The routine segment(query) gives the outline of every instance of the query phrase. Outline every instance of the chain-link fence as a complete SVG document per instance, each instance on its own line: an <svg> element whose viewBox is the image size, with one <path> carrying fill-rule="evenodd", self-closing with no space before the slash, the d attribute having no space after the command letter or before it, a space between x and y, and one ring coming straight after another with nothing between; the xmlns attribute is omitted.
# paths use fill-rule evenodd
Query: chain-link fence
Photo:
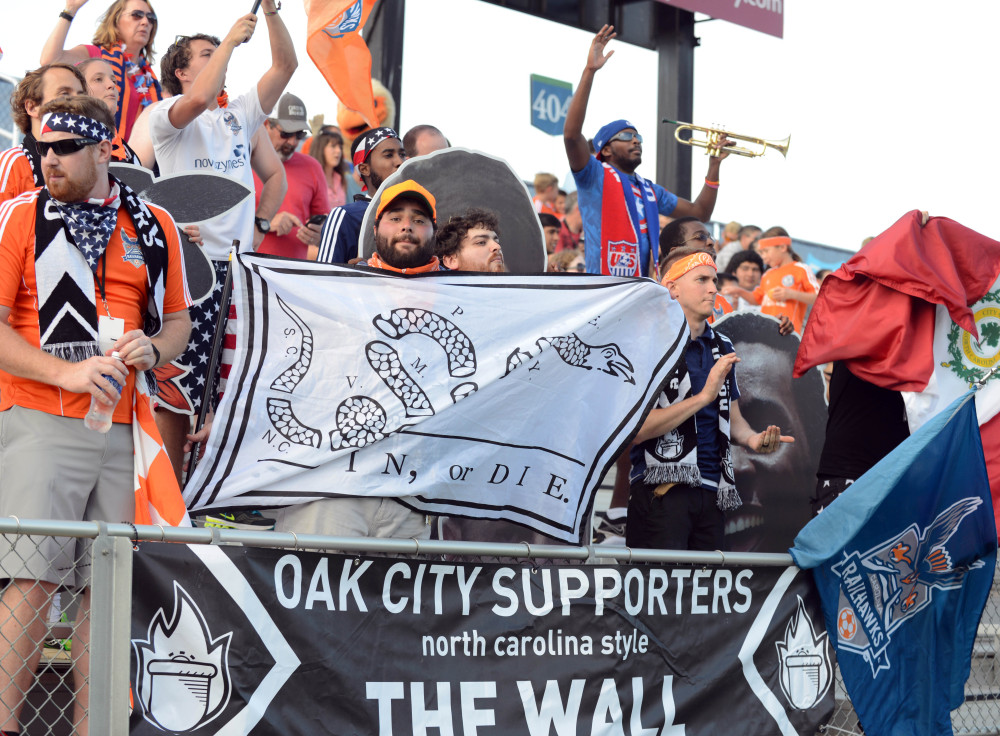
<svg viewBox="0 0 1000 736"><path fill-rule="evenodd" d="M791 557L780 554L653 552L614 548L337 538L282 533L208 529L168 529L121 524L54 522L24 522L13 519L0 519L3 550L13 550L3 563L7 571L21 563L30 571L40 554L72 560L79 577L62 579L63 585L33 581L7 582L0 603L0 729L17 730L17 712L24 736L73 735L87 718L91 734L125 735L129 703L120 694L129 690L132 539L201 544L238 544L279 549L329 551L438 559L445 555L456 561L467 559L506 561L516 558L535 564L545 559L604 565L620 562L688 563L720 565L790 565ZM1000 675L995 658L1000 644L1000 578L996 579L979 627L964 704L951 714L955 736L1000 736ZM863 734L838 671L836 683L836 708L830 722L819 730L825 734ZM74 592L89 588L90 596Z"/></svg>
<svg viewBox="0 0 1000 736"><path fill-rule="evenodd" d="M13 120L9 103L10 97L20 80L18 78L0 74L0 148L10 147L20 142L21 136L20 132Z"/></svg>

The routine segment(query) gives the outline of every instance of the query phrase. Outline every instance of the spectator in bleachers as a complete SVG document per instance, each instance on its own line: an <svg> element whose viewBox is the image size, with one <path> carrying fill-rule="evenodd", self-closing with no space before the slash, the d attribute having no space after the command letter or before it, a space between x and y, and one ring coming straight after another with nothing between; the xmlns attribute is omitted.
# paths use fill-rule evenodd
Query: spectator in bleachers
<svg viewBox="0 0 1000 736"><path fill-rule="evenodd" d="M322 223L309 221L314 217L324 217L331 209L327 194L327 182L322 165L314 157L296 152L297 145L309 134L305 103L295 95L286 92L278 102L274 117L267 119L264 124L272 145L282 162L287 182L287 190L277 213L272 217L269 230L258 248L258 252L290 258L306 259L309 246L318 246ZM255 178L255 187L259 198L263 183Z"/></svg>
<svg viewBox="0 0 1000 736"><path fill-rule="evenodd" d="M101 57L111 64L119 91L118 107L115 116L116 127L122 140L128 140L135 120L146 106L163 98L162 90L153 68L154 48L158 19L150 4L144 0L115 0L101 18L92 43L78 45L68 49L64 48L74 16L88 0L67 0L64 10L59 13L56 25L42 49L40 63L64 62L74 65L89 58Z"/></svg>
<svg viewBox="0 0 1000 736"><path fill-rule="evenodd" d="M560 252L564 250L576 250L582 246L583 238L583 223L578 204L578 197L577 192L572 192L566 197L565 214L563 218L555 251Z"/></svg>
<svg viewBox="0 0 1000 736"><path fill-rule="evenodd" d="M740 296L741 291L751 292L759 286L764 269L763 259L754 250L745 250L737 253L730 259L725 272L735 277L735 282L720 287L720 293L728 299L734 310L757 309L757 306Z"/></svg>
<svg viewBox="0 0 1000 736"><path fill-rule="evenodd" d="M543 231L545 240L546 253L550 254L554 253L560 238L561 224L558 218L554 215L542 212L539 216Z"/></svg>
<svg viewBox="0 0 1000 736"><path fill-rule="evenodd" d="M113 114L117 109L119 93L112 66L102 58L92 58L78 64L77 69L84 75L87 85L87 94L102 100ZM113 142L112 158L116 161L138 165L142 165L136 154L122 138L116 130Z"/></svg>
<svg viewBox="0 0 1000 736"><path fill-rule="evenodd" d="M449 148L451 144L439 129L432 125L423 124L412 127L403 137L402 143L407 158L426 155L435 151Z"/></svg>
<svg viewBox="0 0 1000 736"><path fill-rule="evenodd" d="M586 139L582 132L594 77L614 52L604 53L605 46L615 37L613 27L605 25L594 37L580 82L570 104L564 127L564 142L570 167L576 180L584 225L588 272L622 276L646 277L656 265L656 254L658 214L676 217L693 216L704 222L710 219L717 197L721 161L728 155L722 148L732 143L727 139L720 140L715 155L710 156L705 184L694 203L687 201L635 173L642 160L642 138L632 123L622 119L613 121L601 127L594 139L595 156L591 156Z"/></svg>
<svg viewBox="0 0 1000 736"><path fill-rule="evenodd" d="M333 126L324 126L325 130L314 137L309 152L320 164L323 169L327 185L328 200L331 208L344 206L348 202L354 202L354 195L362 193L351 174L343 149L343 139L338 129Z"/></svg>
<svg viewBox="0 0 1000 736"><path fill-rule="evenodd" d="M387 126L366 131L353 140L352 147L352 158L356 170L361 177L364 191L369 193L368 197L347 203L342 207L334 208L323 225L318 248L309 248L308 259L328 263L347 263L359 257L360 231L362 221L371 201L370 195L378 190L384 180L399 168L406 158L402 144L396 132Z"/></svg>
<svg viewBox="0 0 1000 736"><path fill-rule="evenodd" d="M532 199L536 213L552 215L558 219L559 215L555 207L555 203L558 196L559 189L557 177L549 173L538 173L534 178L533 184L535 193Z"/></svg>
<svg viewBox="0 0 1000 736"><path fill-rule="evenodd" d="M754 225L747 225L740 228L736 240L726 245L719 250L717 256L717 263L720 269L726 269L730 260L735 254L752 249L754 243L759 237L761 233L761 229Z"/></svg>
<svg viewBox="0 0 1000 736"><path fill-rule="evenodd" d="M16 87L11 97L12 118L24 137L22 143L0 153L0 202L14 198L24 192L41 187L44 183L41 166L41 159L34 144L40 132L40 117L39 112L43 105L60 96L83 94L87 88L85 77L74 67L61 62L40 67L26 74Z"/></svg>
<svg viewBox="0 0 1000 736"><path fill-rule="evenodd" d="M453 215L437 234L435 252L444 267L449 270L501 273L506 271L499 235L499 217L495 212L481 208L469 208L462 215Z"/></svg>

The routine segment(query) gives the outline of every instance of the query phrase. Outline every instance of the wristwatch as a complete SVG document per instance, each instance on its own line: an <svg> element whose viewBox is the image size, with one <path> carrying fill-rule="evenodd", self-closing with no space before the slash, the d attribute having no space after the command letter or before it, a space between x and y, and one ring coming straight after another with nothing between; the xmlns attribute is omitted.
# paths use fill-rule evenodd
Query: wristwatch
<svg viewBox="0 0 1000 736"><path fill-rule="evenodd" d="M265 234L269 233L270 229L270 221L266 219L258 217L255 217L254 220L256 228L262 233Z"/></svg>

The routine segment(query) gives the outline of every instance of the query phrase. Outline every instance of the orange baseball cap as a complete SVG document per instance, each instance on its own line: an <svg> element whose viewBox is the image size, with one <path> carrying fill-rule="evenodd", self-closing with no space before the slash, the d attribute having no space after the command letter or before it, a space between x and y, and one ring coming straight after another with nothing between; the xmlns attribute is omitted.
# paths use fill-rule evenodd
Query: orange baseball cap
<svg viewBox="0 0 1000 736"><path fill-rule="evenodd" d="M380 218L383 210L399 197L405 195L423 202L430 211L431 219L436 222L436 201L433 195L425 188L415 181L410 179L388 187L383 193L376 211L376 221Z"/></svg>

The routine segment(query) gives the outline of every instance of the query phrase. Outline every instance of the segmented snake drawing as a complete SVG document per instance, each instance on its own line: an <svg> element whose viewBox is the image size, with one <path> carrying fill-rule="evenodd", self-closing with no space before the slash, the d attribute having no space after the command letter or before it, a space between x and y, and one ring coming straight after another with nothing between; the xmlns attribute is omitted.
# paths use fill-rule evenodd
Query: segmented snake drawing
<svg viewBox="0 0 1000 736"><path fill-rule="evenodd" d="M395 340L414 334L423 335L437 342L447 356L449 374L453 377L469 377L476 372L477 366L474 346L466 334L447 318L426 310L414 308L399 308L373 318L373 325L386 337ZM371 368L404 407L406 417L433 416L435 412L433 405L415 377L404 366L398 352L392 345L380 340L375 340L366 344L365 355ZM330 432L331 449L360 448L384 438L387 434L387 413L381 404L369 396L358 395L342 400L335 412L337 428ZM322 439L322 431L306 425L295 416L290 398L269 398L267 402L268 417L277 431L289 442L319 449ZM300 330L301 346L296 360L271 383L272 390L292 394L311 366L314 339L311 330L295 312L279 298L278 304ZM466 381L451 389L452 402L457 402L478 390L476 382Z"/></svg>

